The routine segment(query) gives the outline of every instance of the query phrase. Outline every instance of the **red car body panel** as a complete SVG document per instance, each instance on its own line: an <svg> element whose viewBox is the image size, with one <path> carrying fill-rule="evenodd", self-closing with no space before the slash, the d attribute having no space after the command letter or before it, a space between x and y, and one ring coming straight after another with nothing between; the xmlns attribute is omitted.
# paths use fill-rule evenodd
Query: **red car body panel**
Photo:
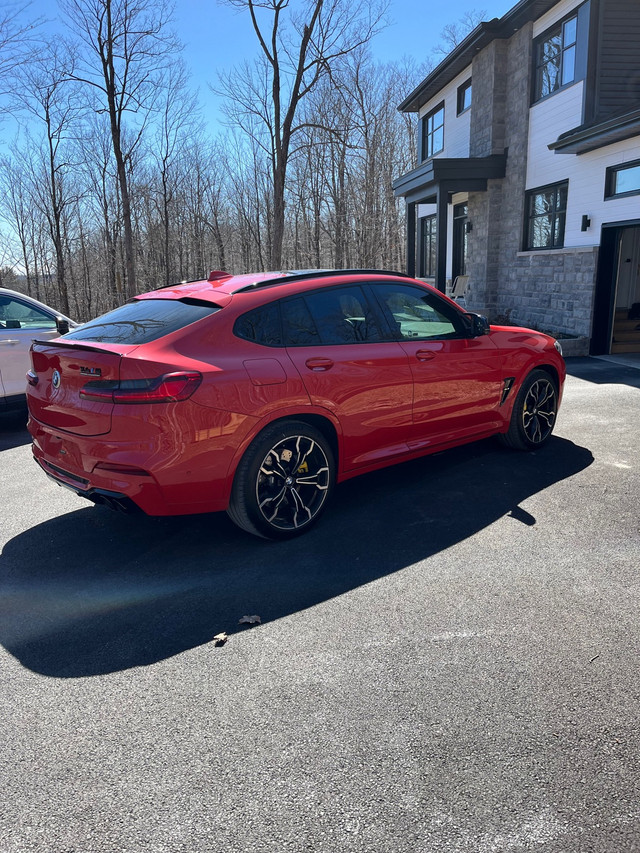
<svg viewBox="0 0 640 853"><path fill-rule="evenodd" d="M554 348L553 338L520 328L492 327L491 334L441 340L384 340L351 344L267 346L234 335L234 320L261 306L322 287L399 281L434 291L427 285L389 274L337 273L331 277L277 282L243 292L236 291L273 278L273 274L234 276L174 286L136 297L136 301L161 300L210 305L218 311L151 341L135 344L66 339L33 344L28 398L34 458L51 478L92 499L118 503L125 499L152 516L226 510L236 468L251 443L266 425L280 419L316 419L336 446L337 482L371 470L507 430L518 388L532 368L542 366L554 375L560 395L565 376L564 360ZM97 382L136 386L145 380L187 371L202 377L188 399L133 403L95 400L82 396ZM502 401L506 380L513 380L513 389ZM458 305L438 294L456 312L463 313Z"/></svg>

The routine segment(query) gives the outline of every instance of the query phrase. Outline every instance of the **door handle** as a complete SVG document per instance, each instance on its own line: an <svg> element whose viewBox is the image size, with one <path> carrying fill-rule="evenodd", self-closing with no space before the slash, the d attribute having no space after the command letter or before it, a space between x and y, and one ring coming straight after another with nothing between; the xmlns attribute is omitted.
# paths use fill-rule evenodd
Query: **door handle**
<svg viewBox="0 0 640 853"><path fill-rule="evenodd" d="M5 345L18 344L19 342L18 340L10 339L3 339L5 340L0 340L0 345Z"/></svg>
<svg viewBox="0 0 640 853"><path fill-rule="evenodd" d="M428 350L418 350L415 354L417 359L421 361L428 361L434 358L436 354L434 351Z"/></svg>
<svg viewBox="0 0 640 853"><path fill-rule="evenodd" d="M317 372L328 371L335 363L329 358L316 357L318 358L310 358L305 361L305 366L312 371Z"/></svg>

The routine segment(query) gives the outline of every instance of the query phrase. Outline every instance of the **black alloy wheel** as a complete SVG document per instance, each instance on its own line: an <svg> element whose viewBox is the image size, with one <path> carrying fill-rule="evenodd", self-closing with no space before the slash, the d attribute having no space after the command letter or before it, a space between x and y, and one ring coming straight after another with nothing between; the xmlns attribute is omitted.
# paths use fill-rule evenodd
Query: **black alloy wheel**
<svg viewBox="0 0 640 853"><path fill-rule="evenodd" d="M515 449L533 450L542 446L551 436L556 420L558 408L558 390L553 378L545 370L535 369L527 376L517 395L512 414L508 432L501 436L503 443Z"/></svg>
<svg viewBox="0 0 640 853"><path fill-rule="evenodd" d="M239 464L235 478L228 513L232 521L246 531L265 538L284 539L299 535L311 527L324 508L335 480L335 465L331 448L322 433L304 422L285 421L268 426L254 441Z"/></svg>

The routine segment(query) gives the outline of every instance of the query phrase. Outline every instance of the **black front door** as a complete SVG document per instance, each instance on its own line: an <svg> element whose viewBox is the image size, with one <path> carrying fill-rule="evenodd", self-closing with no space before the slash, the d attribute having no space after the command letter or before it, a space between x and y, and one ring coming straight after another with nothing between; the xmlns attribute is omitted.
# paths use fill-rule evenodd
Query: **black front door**
<svg viewBox="0 0 640 853"><path fill-rule="evenodd" d="M594 355L621 352L640 352L640 296L640 221L634 221L619 225L603 225L599 253L594 306L594 314L590 353Z"/></svg>

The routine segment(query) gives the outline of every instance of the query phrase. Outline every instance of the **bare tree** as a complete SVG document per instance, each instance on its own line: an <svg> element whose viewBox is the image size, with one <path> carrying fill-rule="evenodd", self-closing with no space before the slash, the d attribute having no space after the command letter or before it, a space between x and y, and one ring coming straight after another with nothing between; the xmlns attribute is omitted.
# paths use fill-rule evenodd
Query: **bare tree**
<svg viewBox="0 0 640 853"><path fill-rule="evenodd" d="M172 9L164 0L61 0L61 7L67 16L69 25L81 42L77 68L70 73L70 77L91 87L99 108L108 114L122 208L126 277L126 296L136 293L135 255L128 170L131 166L133 154L140 141L162 85L164 71L179 47L169 27ZM129 116L129 135L125 133L125 119Z"/></svg>
<svg viewBox="0 0 640 853"><path fill-rule="evenodd" d="M117 171L114 159L109 124L104 115L94 113L84 126L82 136L78 141L81 164L81 175L84 187L84 217L88 224L84 227L85 245L92 234L93 252L94 279L98 270L105 277L104 284L106 292L102 297L101 304L114 308L124 297L121 272L118 265L118 242L122 227L118 188Z"/></svg>
<svg viewBox="0 0 640 853"><path fill-rule="evenodd" d="M161 215L163 235L163 260L165 284L171 284L173 271L171 266L170 243L171 224L170 219L170 208L177 195L179 182L182 175L179 165L187 144L199 130L197 98L195 93L189 93L187 87L187 76L183 63L179 62L169 68L167 82L159 108L159 113L154 143L151 153L154 169L160 180L159 206Z"/></svg>
<svg viewBox="0 0 640 853"><path fill-rule="evenodd" d="M252 66L245 64L242 68L221 77L221 93L227 97L227 117L240 127L245 127L250 120L257 131L255 139L268 155L271 179L273 228L270 250L271 269L277 269L281 266L285 221L285 194L287 169L296 136L304 125L296 122L300 104L325 75L330 75L337 62L362 45L368 43L379 28L386 8L384 1L354 0L314 0L300 5L297 11L291 7L291 0L224 0L230 5L247 12L260 49L260 56Z"/></svg>
<svg viewBox="0 0 640 853"><path fill-rule="evenodd" d="M20 265L24 270L28 294L37 298L41 298L38 270L38 258L34 250L39 236L45 227L32 194L30 177L31 167L30 161L14 148L13 158L3 157L0 161L0 209L5 219L10 225L20 247Z"/></svg>
<svg viewBox="0 0 640 853"><path fill-rule="evenodd" d="M434 48L434 53L442 56L446 56L459 44L483 21L487 13L484 9L476 10L474 9L466 12L458 21L446 25L442 30L440 34L442 42Z"/></svg>
<svg viewBox="0 0 640 853"><path fill-rule="evenodd" d="M6 94L5 87L7 79L19 65L25 61L25 55L29 48L34 32L41 22L41 18L35 21L24 23L22 19L27 6L10 7L5 5L0 11L0 94Z"/></svg>
<svg viewBox="0 0 640 853"><path fill-rule="evenodd" d="M66 159L70 151L69 141L78 115L79 104L75 87L66 80L67 70L71 66L64 43L56 40L42 43L37 54L22 69L13 87L14 102L31 118L36 118L42 131L39 174L33 185L43 213L47 217L56 257L56 277L62 312L69 315L69 295L65 272L65 260L63 222L66 208L72 199L70 192L72 164Z"/></svg>

